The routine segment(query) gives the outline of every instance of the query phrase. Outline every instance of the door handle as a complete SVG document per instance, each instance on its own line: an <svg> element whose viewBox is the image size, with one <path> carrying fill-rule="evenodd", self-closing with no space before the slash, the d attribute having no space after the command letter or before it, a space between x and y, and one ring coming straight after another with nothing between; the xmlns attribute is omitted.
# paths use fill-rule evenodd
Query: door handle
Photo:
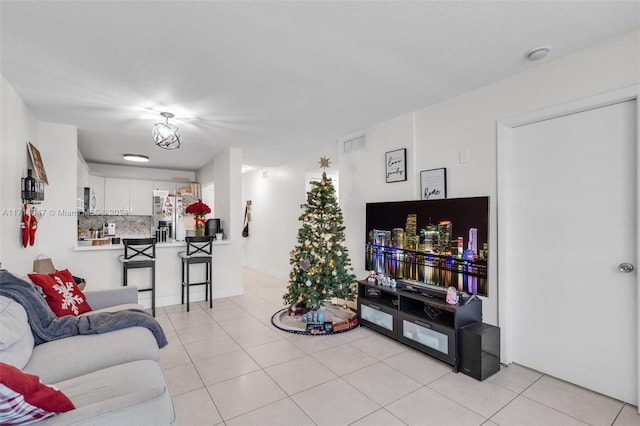
<svg viewBox="0 0 640 426"><path fill-rule="evenodd" d="M634 269L634 265L630 263L621 263L618 267L621 272L627 273L631 273Z"/></svg>

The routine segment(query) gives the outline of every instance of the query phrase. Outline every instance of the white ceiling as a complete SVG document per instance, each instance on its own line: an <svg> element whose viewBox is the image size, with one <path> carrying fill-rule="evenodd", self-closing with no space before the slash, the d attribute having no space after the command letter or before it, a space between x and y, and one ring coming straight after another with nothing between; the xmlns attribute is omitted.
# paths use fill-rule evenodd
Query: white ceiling
<svg viewBox="0 0 640 426"><path fill-rule="evenodd" d="M1 72L40 120L76 125L79 130L79 149L88 161L123 165L122 154L131 152L149 155L151 167L196 171L227 145L242 148L245 164L275 165L314 149L336 143L340 138L390 118L460 94L640 27L640 1L461 1L294 2L145 1L2 1L0 6L1 32ZM184 139L181 149L168 152L152 144L151 130L161 111L173 112ZM551 46L551 56L539 62L526 62L524 52L539 44Z"/></svg>

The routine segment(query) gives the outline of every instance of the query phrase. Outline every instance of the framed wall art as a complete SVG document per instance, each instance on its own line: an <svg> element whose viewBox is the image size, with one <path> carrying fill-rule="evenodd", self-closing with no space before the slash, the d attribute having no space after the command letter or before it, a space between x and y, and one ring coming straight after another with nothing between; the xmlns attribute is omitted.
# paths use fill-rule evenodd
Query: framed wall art
<svg viewBox="0 0 640 426"><path fill-rule="evenodd" d="M27 145L31 160L34 170L36 178L45 183L48 184L48 181L43 162L42 157L38 149L30 142L28 142Z"/></svg>
<svg viewBox="0 0 640 426"><path fill-rule="evenodd" d="M386 165L385 163L386 179L386 183L405 181L407 180L406 169L406 149L404 148L393 151L386 152L385 157Z"/></svg>
<svg viewBox="0 0 640 426"><path fill-rule="evenodd" d="M439 168L437 169L424 170L420 172L421 192L421 200L446 199L446 168Z"/></svg>

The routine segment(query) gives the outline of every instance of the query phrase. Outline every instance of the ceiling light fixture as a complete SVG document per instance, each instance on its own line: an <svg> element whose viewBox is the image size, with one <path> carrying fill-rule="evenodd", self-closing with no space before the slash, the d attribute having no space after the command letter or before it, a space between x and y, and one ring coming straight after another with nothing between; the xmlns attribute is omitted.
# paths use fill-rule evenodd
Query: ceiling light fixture
<svg viewBox="0 0 640 426"><path fill-rule="evenodd" d="M161 148L171 150L180 148L181 138L178 127L168 123L169 119L174 117L174 114L167 112L162 112L159 114L166 118L166 123L156 123L153 128L152 134L155 144Z"/></svg>
<svg viewBox="0 0 640 426"><path fill-rule="evenodd" d="M530 61L536 61L545 58L548 54L550 50L550 48L546 46L540 46L531 49L525 53L525 57Z"/></svg>
<svg viewBox="0 0 640 426"><path fill-rule="evenodd" d="M124 154L123 157L124 160L135 162L147 162L149 161L149 157L139 154Z"/></svg>

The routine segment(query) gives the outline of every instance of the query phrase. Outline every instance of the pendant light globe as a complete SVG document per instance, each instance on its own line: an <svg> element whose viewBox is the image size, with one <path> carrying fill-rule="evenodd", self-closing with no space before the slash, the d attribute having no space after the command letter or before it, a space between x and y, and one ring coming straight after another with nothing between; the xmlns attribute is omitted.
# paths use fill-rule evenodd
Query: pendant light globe
<svg viewBox="0 0 640 426"><path fill-rule="evenodd" d="M166 120L164 123L160 122L155 124L152 131L152 136L156 145L164 149L170 150L179 149L181 142L181 136L178 127L169 123L169 119L174 117L174 114L167 112L162 112L161 114Z"/></svg>

